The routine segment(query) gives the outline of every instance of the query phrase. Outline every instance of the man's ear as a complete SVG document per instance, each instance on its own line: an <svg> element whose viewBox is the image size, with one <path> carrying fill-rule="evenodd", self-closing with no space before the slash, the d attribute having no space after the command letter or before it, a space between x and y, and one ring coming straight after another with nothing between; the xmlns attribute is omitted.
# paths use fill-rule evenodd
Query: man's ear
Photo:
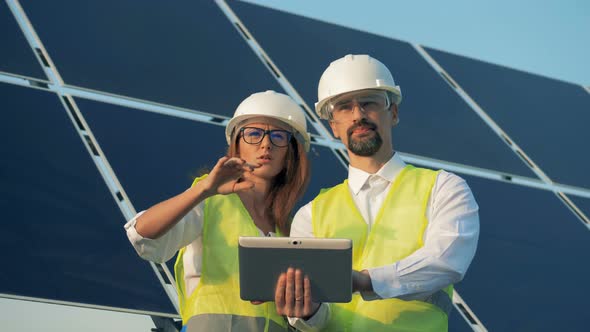
<svg viewBox="0 0 590 332"><path fill-rule="evenodd" d="M335 121L330 120L328 121L331 128L333 134L335 138L340 138L337 132L335 123L333 122Z"/></svg>
<svg viewBox="0 0 590 332"><path fill-rule="evenodd" d="M391 105L392 126L393 127L397 126L399 122L398 109L397 105L395 103Z"/></svg>

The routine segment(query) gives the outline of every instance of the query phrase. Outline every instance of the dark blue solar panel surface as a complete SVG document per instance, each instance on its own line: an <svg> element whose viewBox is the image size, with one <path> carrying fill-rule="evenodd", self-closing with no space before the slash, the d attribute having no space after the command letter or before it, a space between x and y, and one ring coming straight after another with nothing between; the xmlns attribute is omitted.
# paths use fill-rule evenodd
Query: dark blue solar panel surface
<svg viewBox="0 0 590 332"><path fill-rule="evenodd" d="M574 203L589 219L590 217L590 199L571 195L567 195Z"/></svg>
<svg viewBox="0 0 590 332"><path fill-rule="evenodd" d="M0 165L0 208L4 211L0 259L6 268L0 270L0 293L113 307L169 313L176 313L149 265L137 259L123 231L124 218L55 94L0 83L0 102L5 118L0 122L1 158Z"/></svg>
<svg viewBox="0 0 590 332"><path fill-rule="evenodd" d="M201 173L207 173L217 160L225 154L227 149L224 133L224 127L132 109L77 98L77 103L121 183L137 211L147 209L152 205L180 193L190 186L194 177ZM312 146L309 155L312 166L312 180L305 196L299 203L298 207L306 203L318 194L320 189L334 185L342 181L347 175L346 169L339 164L336 158L329 149L318 146ZM174 260L170 260L168 265L171 269Z"/></svg>
<svg viewBox="0 0 590 332"><path fill-rule="evenodd" d="M449 324L448 331L455 332L472 332L473 330L466 322L465 320L454 306L453 309L450 314L448 320L449 318Z"/></svg>
<svg viewBox="0 0 590 332"><path fill-rule="evenodd" d="M242 2L231 1L231 6L253 35L306 101L312 109L317 97L317 84L322 73L330 62L347 54L368 53L385 63L392 72L404 95L400 110L401 124L394 129L395 148L404 152L526 176L535 176L421 57L410 44L342 27L329 24Z"/></svg>
<svg viewBox="0 0 590 332"><path fill-rule="evenodd" d="M25 1L22 4L64 80L68 84L194 109L206 112L231 116L239 102L252 93L269 89L283 91L276 81L213 1L176 1L174 5L154 0L142 1L140 6L136 1L109 0L92 2L68 1Z"/></svg>
<svg viewBox="0 0 590 332"><path fill-rule="evenodd" d="M582 331L587 329L586 294L590 294L590 285L587 281L590 271L587 255L590 250L590 232L553 193L484 179L464 176L473 191L480 208L481 233L477 254L464 280L455 287L489 331L553 331L562 330L565 322L569 331Z"/></svg>
<svg viewBox="0 0 590 332"><path fill-rule="evenodd" d="M178 194L190 187L195 177L206 172L226 153L227 147L224 134L224 127L103 103L82 99L75 99L78 105L117 176L137 211L145 210L154 204Z"/></svg>
<svg viewBox="0 0 590 332"><path fill-rule="evenodd" d="M0 71L32 77L46 80L45 75L26 39L5 1L0 2L0 38L2 51L0 51Z"/></svg>
<svg viewBox="0 0 590 332"><path fill-rule="evenodd" d="M590 156L587 152L590 135L588 128L590 121L590 94L580 86L519 71L431 49L427 50L439 63L462 87L539 166L554 181L571 185L590 188L590 177L587 172Z"/></svg>

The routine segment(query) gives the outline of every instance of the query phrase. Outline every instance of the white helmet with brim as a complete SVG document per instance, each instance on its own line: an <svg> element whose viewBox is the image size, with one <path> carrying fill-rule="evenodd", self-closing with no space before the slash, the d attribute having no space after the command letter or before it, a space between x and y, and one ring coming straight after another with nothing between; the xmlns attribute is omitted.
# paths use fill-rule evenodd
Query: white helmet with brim
<svg viewBox="0 0 590 332"><path fill-rule="evenodd" d="M333 97L350 92L367 89L374 89L383 90L389 92L391 102L397 105L401 102L402 96L400 87L396 85L390 72L386 66L378 60L368 55L350 55L350 54L332 62L322 75L318 87L318 102L314 104L316 112L322 119L330 119L328 112L325 106Z"/></svg>
<svg viewBox="0 0 590 332"><path fill-rule="evenodd" d="M280 121L291 127L294 131L293 133L295 137L304 147L305 151L309 151L310 143L310 136L307 130L307 124L303 110L292 98L284 94L269 90L264 92L254 93L240 103L233 116L227 124L225 132L227 143L230 144L235 128L250 119L262 117L269 117Z"/></svg>

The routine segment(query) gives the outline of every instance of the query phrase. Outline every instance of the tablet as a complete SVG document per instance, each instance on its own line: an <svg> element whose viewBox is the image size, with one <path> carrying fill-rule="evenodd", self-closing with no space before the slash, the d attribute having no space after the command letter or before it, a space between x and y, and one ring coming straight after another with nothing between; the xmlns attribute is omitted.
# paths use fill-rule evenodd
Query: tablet
<svg viewBox="0 0 590 332"><path fill-rule="evenodd" d="M290 267L302 269L303 273L310 278L313 302L350 302L352 293L352 241L348 239L270 237L239 237L239 269L240 295L243 300L254 301L274 301L275 288L279 275Z"/></svg>

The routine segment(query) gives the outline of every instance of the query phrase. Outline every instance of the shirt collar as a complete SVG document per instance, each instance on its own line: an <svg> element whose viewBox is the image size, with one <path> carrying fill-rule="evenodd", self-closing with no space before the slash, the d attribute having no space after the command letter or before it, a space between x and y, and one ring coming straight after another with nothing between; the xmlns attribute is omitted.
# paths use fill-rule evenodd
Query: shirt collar
<svg viewBox="0 0 590 332"><path fill-rule="evenodd" d="M388 181L388 182L392 182L399 173L406 165L404 161L401 158L398 153L394 153L391 159L386 163L374 174L376 175ZM354 195L357 195L372 174L359 169L349 165L348 180L349 185Z"/></svg>

